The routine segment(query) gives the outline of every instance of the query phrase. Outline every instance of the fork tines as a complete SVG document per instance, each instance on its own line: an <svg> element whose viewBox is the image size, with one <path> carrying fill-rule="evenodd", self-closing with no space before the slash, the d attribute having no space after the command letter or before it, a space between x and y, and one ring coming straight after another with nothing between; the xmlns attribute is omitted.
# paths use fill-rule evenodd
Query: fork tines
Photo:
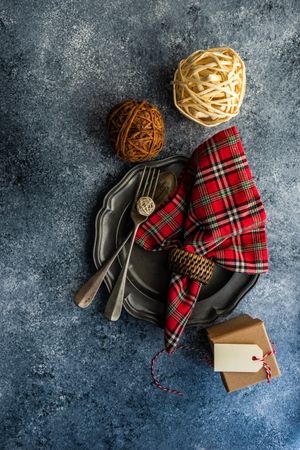
<svg viewBox="0 0 300 450"><path fill-rule="evenodd" d="M136 199L140 198L141 197L149 197L153 199L155 194L159 178L160 172L160 170L156 168L152 167L145 166L143 170L138 188L136 192Z"/></svg>

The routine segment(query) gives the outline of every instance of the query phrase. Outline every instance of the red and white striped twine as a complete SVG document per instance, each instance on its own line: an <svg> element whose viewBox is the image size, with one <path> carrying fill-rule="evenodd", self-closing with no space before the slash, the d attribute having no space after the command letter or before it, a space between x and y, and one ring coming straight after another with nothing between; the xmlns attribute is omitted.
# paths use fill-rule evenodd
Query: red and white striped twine
<svg viewBox="0 0 300 450"><path fill-rule="evenodd" d="M267 380L267 381L269 384L272 376L272 370L270 366L266 361L266 358L272 355L275 355L276 353L275 347L273 343L272 344L272 351L265 353L262 358L259 358L255 356L252 357L253 360L261 361L263 364L263 368L265 369Z"/></svg>
<svg viewBox="0 0 300 450"><path fill-rule="evenodd" d="M184 393L178 390L174 389L161 385L155 373L155 369L157 360L162 354L166 352L166 349L162 349L162 350L156 353L151 360L151 375L154 385L159 389L163 391L181 396L185 395ZM213 364L212 360L207 353L202 352L199 348L186 344L182 344L177 347L177 350L183 349L200 351L202 358L208 365L212 366Z"/></svg>
<svg viewBox="0 0 300 450"><path fill-rule="evenodd" d="M181 396L185 395L184 393L178 390L174 389L161 385L155 373L155 369L157 360L162 354L166 352L166 349L162 349L162 350L156 353L151 360L151 375L154 385L159 389L163 391ZM253 360L263 361L263 366L265 370L268 384L270 381L272 376L272 372L271 367L267 364L266 359L268 357L276 354L275 345L272 342L272 351L267 352L261 359L255 356L252 357ZM177 347L177 350L181 349L192 350L200 351L200 355L202 360L206 362L209 366L213 366L213 362L209 355L198 348L187 344L182 344Z"/></svg>

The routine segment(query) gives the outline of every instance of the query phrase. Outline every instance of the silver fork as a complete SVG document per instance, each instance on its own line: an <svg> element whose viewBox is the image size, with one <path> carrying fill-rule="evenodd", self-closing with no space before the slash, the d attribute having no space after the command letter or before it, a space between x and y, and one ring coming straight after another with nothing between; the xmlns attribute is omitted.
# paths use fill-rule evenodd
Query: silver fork
<svg viewBox="0 0 300 450"><path fill-rule="evenodd" d="M148 217L154 209L155 205L153 200L156 190L159 177L159 170L155 168L151 168L144 167L136 194L132 206L130 215L134 225L128 252L124 265L120 273L106 305L104 313L106 318L112 321L117 321L121 314L123 304L128 268L132 250L138 228ZM145 197L150 198L154 206L151 211L143 211L141 215L141 210L138 211L137 206L140 199Z"/></svg>

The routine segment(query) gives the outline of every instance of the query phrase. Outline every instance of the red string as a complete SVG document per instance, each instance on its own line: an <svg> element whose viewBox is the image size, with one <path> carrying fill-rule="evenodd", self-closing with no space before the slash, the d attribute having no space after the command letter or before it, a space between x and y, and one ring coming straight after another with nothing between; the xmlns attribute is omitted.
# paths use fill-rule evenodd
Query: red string
<svg viewBox="0 0 300 450"><path fill-rule="evenodd" d="M266 361L266 358L272 355L275 355L276 353L275 347L273 343L272 344L272 351L267 352L262 358L259 358L255 356L252 357L253 360L261 361L263 364L263 368L265 369L267 380L267 381L269 384L272 376L272 370L270 366Z"/></svg>
<svg viewBox="0 0 300 450"><path fill-rule="evenodd" d="M158 352L152 357L151 362L151 374L154 385L159 389L163 391L181 396L185 395L184 393L178 390L161 385L158 378L155 373L155 369L157 360L162 354L166 352L166 349L162 349L162 350ZM269 384L272 376L272 372L271 367L267 364L266 359L268 357L276 354L275 345L272 342L272 351L267 352L261 359L255 356L252 357L253 360L257 360L263 362L263 366L266 372L267 381ZM202 360L206 362L209 366L213 366L213 361L207 353L202 352L199 348L186 344L182 344L177 347L177 350L181 349L194 350L200 351L200 355Z"/></svg>
<svg viewBox="0 0 300 450"><path fill-rule="evenodd" d="M163 391L181 396L185 395L184 393L178 390L174 389L161 385L155 373L155 369L157 360L162 354L166 352L166 349L162 349L162 350L156 353L151 360L151 374L154 385L159 389ZM187 344L182 344L177 347L177 350L183 349L190 350L195 350L199 351L200 349ZM213 365L212 360L206 353L201 352L202 359L209 365L211 366Z"/></svg>

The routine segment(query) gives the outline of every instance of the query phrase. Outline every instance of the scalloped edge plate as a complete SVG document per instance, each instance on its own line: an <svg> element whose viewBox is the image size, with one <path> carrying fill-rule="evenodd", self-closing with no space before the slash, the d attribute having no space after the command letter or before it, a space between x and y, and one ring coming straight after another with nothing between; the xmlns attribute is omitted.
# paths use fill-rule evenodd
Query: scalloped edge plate
<svg viewBox="0 0 300 450"><path fill-rule="evenodd" d="M166 252L148 252L135 245L130 263L124 301L124 308L133 317L163 326L164 322L166 298L169 277L168 273ZM95 238L93 252L93 257L96 268L100 268L104 261L108 259L128 232L130 228L129 208L138 180L138 176L145 164L140 164L130 170L105 196L102 207L98 212L95 223ZM213 277L208 285L203 287L187 326L207 327L219 317L227 315L233 311L241 300L252 288L260 276L226 271L222 266L216 266ZM148 162L147 166L158 167L162 171L173 171L178 177L187 160L185 156L179 155L156 161ZM113 284L116 280L126 256L127 246L125 246L120 255L112 265L105 279L106 288L111 292Z"/></svg>

